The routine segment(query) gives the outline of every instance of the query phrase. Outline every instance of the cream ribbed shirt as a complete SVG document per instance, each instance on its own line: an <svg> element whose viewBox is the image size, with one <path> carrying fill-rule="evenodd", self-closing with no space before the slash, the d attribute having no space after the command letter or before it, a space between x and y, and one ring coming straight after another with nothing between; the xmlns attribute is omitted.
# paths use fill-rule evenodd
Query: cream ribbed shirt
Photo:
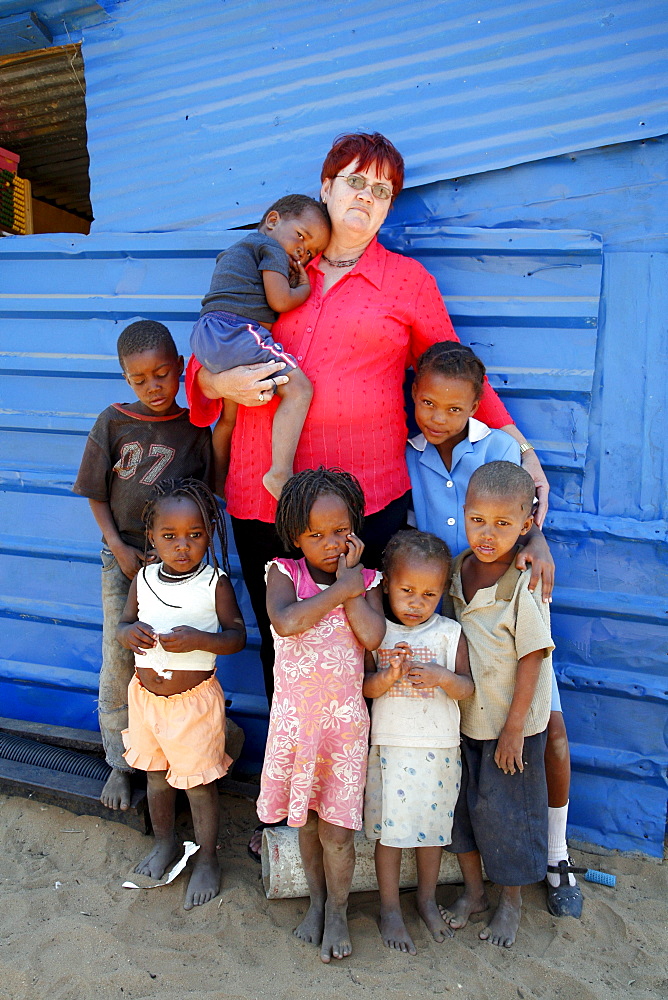
<svg viewBox="0 0 668 1000"><path fill-rule="evenodd" d="M540 584L532 594L528 589L531 570L519 571L513 564L494 586L477 591L470 603L464 599L461 580L461 563L471 553L469 548L455 559L450 590L456 617L460 623L468 644L471 670L476 690L471 697L460 701L461 731L469 737L480 740L498 738L505 723L513 696L519 659L538 650L545 650L533 700L526 718L523 735L528 736L542 732L547 726L550 712L552 683L551 651L555 647L551 639L549 605L541 600Z"/></svg>

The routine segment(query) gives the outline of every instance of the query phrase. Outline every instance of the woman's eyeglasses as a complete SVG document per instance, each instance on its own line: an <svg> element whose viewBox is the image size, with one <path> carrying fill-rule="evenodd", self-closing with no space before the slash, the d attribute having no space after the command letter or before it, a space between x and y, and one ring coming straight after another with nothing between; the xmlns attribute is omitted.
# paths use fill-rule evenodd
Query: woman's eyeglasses
<svg viewBox="0 0 668 1000"><path fill-rule="evenodd" d="M345 179L348 185L355 190L361 191L368 186L375 197L380 200L389 200L392 196L392 191L387 185L380 183L371 184L363 175L353 173L348 175L335 175Z"/></svg>

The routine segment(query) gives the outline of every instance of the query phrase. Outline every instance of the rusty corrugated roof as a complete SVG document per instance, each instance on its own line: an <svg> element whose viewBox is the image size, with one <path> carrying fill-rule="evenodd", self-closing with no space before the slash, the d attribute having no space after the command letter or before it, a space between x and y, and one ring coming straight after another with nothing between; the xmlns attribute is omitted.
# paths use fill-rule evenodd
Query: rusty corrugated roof
<svg viewBox="0 0 668 1000"><path fill-rule="evenodd" d="M20 155L19 173L31 181L33 195L86 218L92 219L87 142L84 68L80 45L69 45L0 57L0 145Z"/></svg>

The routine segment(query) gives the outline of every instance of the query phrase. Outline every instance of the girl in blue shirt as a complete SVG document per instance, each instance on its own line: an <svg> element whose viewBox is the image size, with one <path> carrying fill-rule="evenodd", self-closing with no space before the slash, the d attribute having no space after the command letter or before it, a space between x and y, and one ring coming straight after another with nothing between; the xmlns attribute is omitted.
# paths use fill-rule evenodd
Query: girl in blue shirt
<svg viewBox="0 0 668 1000"><path fill-rule="evenodd" d="M408 521L421 531L433 533L446 542L454 556L467 547L463 516L463 505L470 477L478 467L494 460L504 460L521 463L520 445L504 431L491 429L474 417L482 394L485 366L469 347L453 340L432 345L419 359L412 393L415 406L415 419L421 433L408 441L406 458L412 487L412 508ZM553 677L553 698L545 757L549 804L548 839L547 906L552 915L580 916L582 908L581 892L574 878L566 842L566 828L570 779L570 756L557 685ZM533 590L545 568L550 580L543 579L543 597L547 600L551 591L551 557L541 531L534 526L517 558L517 567L522 570L531 562L534 570L530 585ZM450 921L453 927L463 926L458 915L453 913Z"/></svg>

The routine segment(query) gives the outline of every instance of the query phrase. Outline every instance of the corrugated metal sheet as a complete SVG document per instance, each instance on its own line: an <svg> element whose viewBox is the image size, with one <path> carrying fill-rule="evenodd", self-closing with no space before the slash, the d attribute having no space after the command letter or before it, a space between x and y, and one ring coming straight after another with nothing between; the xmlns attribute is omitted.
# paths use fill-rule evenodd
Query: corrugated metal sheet
<svg viewBox="0 0 668 1000"><path fill-rule="evenodd" d="M20 155L19 174L31 180L33 196L88 219L92 218L88 170L89 162L87 145L84 68L80 48L77 44L0 57L0 84L2 96L0 107L0 145Z"/></svg>
<svg viewBox="0 0 668 1000"><path fill-rule="evenodd" d="M98 596L98 533L84 502L70 493L85 437L97 413L112 401L129 398L113 349L120 329L138 315L166 321L184 352L218 250L237 239L237 233L216 234L29 238L0 242L0 260L8 291L0 293L2 388L0 512L3 528L0 614L8 635L0 668L0 691L6 714L45 720L62 717L70 724L94 728L101 617ZM550 401L536 435L542 456L555 468L554 489L567 509L580 494L594 365L601 270L600 242L590 234L505 232L410 230L393 240L395 246L422 258L438 277L462 334L473 328L494 382L510 407L528 423L523 410L537 394ZM252 645L242 657L221 660L223 684L248 735L250 754L259 762L266 714L260 667ZM504 361L489 342L502 332ZM569 353L574 359L569 367L555 365L554 358ZM252 616L246 600L243 613Z"/></svg>
<svg viewBox="0 0 668 1000"><path fill-rule="evenodd" d="M446 0L341 0L337 3L303 5L292 0L201 0L195 5L166 0L130 0L116 11L115 20L84 32L94 231L155 231L193 228L220 229L255 221L269 202L288 191L316 192L322 158L336 133L351 129L378 129L391 137L406 156L409 186L467 175L566 152L668 132L668 7L663 0L517 0Z"/></svg>

